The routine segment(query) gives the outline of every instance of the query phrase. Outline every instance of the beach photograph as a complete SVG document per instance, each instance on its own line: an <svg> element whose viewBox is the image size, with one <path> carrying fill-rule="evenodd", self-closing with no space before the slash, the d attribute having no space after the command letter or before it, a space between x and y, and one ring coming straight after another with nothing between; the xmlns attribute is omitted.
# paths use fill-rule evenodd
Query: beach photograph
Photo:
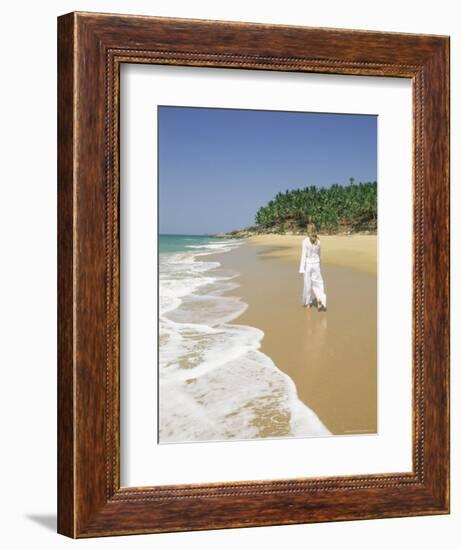
<svg viewBox="0 0 461 550"><path fill-rule="evenodd" d="M326 437L377 434L377 250L378 228L377 119L375 115L276 111L174 106L158 106L158 388L158 442L162 444L282 438Z"/></svg>

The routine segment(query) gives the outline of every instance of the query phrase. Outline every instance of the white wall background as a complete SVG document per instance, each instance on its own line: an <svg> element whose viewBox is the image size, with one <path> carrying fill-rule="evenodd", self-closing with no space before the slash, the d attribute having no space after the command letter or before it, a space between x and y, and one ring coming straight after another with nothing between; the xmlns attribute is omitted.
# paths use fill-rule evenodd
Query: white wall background
<svg viewBox="0 0 461 550"><path fill-rule="evenodd" d="M461 276L458 250L461 228L457 214L461 198L456 184L461 176L456 154L460 141L461 29L456 1L414 1L389 0L379 3L366 0L283 1L249 1L173 0L155 2L144 0L86 0L34 2L11 1L2 5L0 38L2 47L0 102L1 175L0 180L0 345L3 382L0 386L0 414L1 430L0 475L1 539L3 548L62 548L77 544L87 548L105 547L114 548L226 548L263 546L267 549L285 547L385 549L392 545L421 550L437 547L450 549L458 547L461 530L461 417L460 347L456 337L460 327L461 307L459 288L452 284L452 514L448 516L247 529L115 538L75 542L55 534L56 456L56 63L56 16L71 11L80 10L349 28L452 35L452 41L452 240L452 282Z"/></svg>

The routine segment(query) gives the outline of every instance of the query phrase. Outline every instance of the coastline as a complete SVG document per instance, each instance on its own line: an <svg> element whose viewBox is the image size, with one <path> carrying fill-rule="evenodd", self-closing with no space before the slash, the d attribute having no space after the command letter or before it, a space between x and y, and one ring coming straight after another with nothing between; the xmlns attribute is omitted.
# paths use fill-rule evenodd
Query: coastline
<svg viewBox="0 0 461 550"><path fill-rule="evenodd" d="M334 435L377 433L377 279L376 274L377 236L355 234L348 236L320 236L322 247L322 272L328 297L328 311L323 313L303 308L301 304L302 276L298 273L301 242L304 237L299 235L261 235L249 237L243 245L229 252L215 257L223 268L237 270L240 274L236 281L240 286L231 292L248 304L247 309L231 324L255 327L265 332L261 344L261 351L272 359L276 366L294 381L299 399L313 411Z"/></svg>
<svg viewBox="0 0 461 550"><path fill-rule="evenodd" d="M312 410L298 398L295 383L289 375L277 367L260 348L264 334L257 326L233 324L249 306L238 294L240 272L231 267L227 269L222 267L222 259L244 245L242 241L218 241L201 236L164 236L159 262L159 443L291 437L323 437L331 434Z"/></svg>

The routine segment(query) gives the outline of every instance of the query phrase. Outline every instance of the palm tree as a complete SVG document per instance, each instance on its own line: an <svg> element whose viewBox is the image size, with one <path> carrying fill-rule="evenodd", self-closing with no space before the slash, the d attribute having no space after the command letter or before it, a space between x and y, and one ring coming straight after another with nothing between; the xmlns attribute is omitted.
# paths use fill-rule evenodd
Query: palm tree
<svg viewBox="0 0 461 550"><path fill-rule="evenodd" d="M354 178L350 177L348 187L335 184L328 188L311 186L301 189L288 190L278 193L275 198L259 209L255 219L257 226L263 230L283 230L287 228L296 230L303 227L309 222L314 222L320 231L334 232L340 228L352 230L377 230L377 182L354 183Z"/></svg>

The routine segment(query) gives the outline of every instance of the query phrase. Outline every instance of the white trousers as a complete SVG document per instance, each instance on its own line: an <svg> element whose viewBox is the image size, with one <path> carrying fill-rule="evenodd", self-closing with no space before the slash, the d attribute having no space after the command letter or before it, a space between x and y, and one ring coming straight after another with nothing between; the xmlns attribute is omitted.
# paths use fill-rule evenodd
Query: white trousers
<svg viewBox="0 0 461 550"><path fill-rule="evenodd" d="M313 292L317 300L326 307L326 295L324 289L324 285L319 263L306 263L305 265L303 295L303 305L309 304L311 299L311 292Z"/></svg>

